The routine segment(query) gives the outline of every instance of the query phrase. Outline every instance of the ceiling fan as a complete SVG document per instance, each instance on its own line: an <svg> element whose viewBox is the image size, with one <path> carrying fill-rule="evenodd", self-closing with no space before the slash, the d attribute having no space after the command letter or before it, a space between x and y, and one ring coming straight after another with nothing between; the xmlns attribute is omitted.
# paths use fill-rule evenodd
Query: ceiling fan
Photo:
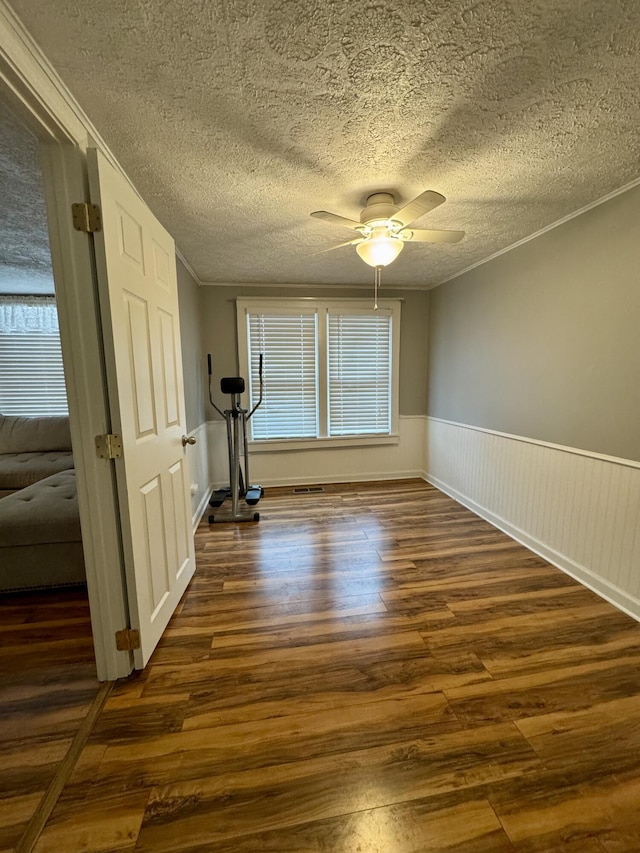
<svg viewBox="0 0 640 853"><path fill-rule="evenodd" d="M465 232L454 230L421 230L409 228L410 224L446 201L444 195L428 189L400 209L396 204L393 195L388 192L377 192L368 196L366 205L361 213L359 222L327 211L317 211L310 213L313 217L349 228L357 232L359 236L354 239L322 251L329 251L348 245L355 245L357 253L368 264L378 270L394 261L402 250L405 242L442 242L455 243L463 238Z"/></svg>

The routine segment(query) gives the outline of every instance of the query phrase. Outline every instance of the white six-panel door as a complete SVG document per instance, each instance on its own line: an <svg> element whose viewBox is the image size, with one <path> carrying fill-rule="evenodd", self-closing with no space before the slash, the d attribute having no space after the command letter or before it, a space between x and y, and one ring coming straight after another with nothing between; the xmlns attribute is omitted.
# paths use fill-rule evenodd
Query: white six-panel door
<svg viewBox="0 0 640 853"><path fill-rule="evenodd" d="M108 390L113 432L122 436L123 457L115 461L131 627L140 630L141 648L134 653L135 668L144 668L195 570L187 458L181 438L186 432L174 241L122 176L117 173L97 150L89 149L88 158L91 198L102 210L102 231L95 234L96 258L105 347Z"/></svg>

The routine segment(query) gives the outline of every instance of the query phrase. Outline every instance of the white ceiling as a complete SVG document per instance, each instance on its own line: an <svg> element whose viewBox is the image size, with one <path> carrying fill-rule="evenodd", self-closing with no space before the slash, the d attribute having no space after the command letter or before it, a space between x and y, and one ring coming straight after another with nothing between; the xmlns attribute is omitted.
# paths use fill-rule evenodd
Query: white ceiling
<svg viewBox="0 0 640 853"><path fill-rule="evenodd" d="M419 221L419 227L464 229L468 236L457 245L412 244L384 274L384 284L428 288L640 177L640 3L636 0L463 0L223 0L12 0L13 6L203 282L371 283L372 272L350 247L312 257L312 253L349 239L350 231L309 218L310 211L324 209L356 218L368 192L390 189L402 203L428 188L446 195L448 202Z"/></svg>

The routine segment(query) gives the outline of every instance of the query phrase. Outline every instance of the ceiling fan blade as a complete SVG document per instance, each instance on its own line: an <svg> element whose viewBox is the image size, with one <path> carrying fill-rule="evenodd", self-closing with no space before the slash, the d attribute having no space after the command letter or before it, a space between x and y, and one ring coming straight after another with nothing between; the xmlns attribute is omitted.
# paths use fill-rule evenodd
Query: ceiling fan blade
<svg viewBox="0 0 640 853"><path fill-rule="evenodd" d="M437 243L441 242L450 243L455 243L460 241L465 235L465 231L449 230L420 230L404 229L399 232L399 236L404 240L416 242L428 242Z"/></svg>
<svg viewBox="0 0 640 853"><path fill-rule="evenodd" d="M339 225L353 229L362 229L363 227L362 223L342 216L325 211L316 211L309 214L312 216L330 223Z"/></svg>
<svg viewBox="0 0 640 853"><path fill-rule="evenodd" d="M393 215L393 219L401 222L405 227L420 217L434 209L446 200L444 196L434 191L427 190L403 207Z"/></svg>
<svg viewBox="0 0 640 853"><path fill-rule="evenodd" d="M363 241L365 237L360 237L337 245L335 245L330 247L326 249L324 249L311 253L311 255L316 255L327 252L347 246L354 245Z"/></svg>

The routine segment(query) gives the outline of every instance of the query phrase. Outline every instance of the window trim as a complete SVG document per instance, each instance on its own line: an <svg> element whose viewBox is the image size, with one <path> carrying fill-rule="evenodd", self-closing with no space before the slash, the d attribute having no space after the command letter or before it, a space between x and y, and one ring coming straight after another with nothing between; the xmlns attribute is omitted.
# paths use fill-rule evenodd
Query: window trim
<svg viewBox="0 0 640 853"><path fill-rule="evenodd" d="M328 428L327 406L328 402L328 380L326 326L327 313L344 310L368 314L373 312L371 300L340 298L330 299L274 297L237 297L236 302L237 352L240 376L249 377L247 319L247 314L259 312L274 313L278 311L294 313L316 313L318 317L318 415L321 430ZM378 299L379 312L389 313L392 319L391 354L391 428L389 434L365 434L354 436L335 436L321 435L317 438L253 439L249 430L248 444L252 453L309 450L313 449L364 446L395 445L399 444L399 381L401 299Z"/></svg>

